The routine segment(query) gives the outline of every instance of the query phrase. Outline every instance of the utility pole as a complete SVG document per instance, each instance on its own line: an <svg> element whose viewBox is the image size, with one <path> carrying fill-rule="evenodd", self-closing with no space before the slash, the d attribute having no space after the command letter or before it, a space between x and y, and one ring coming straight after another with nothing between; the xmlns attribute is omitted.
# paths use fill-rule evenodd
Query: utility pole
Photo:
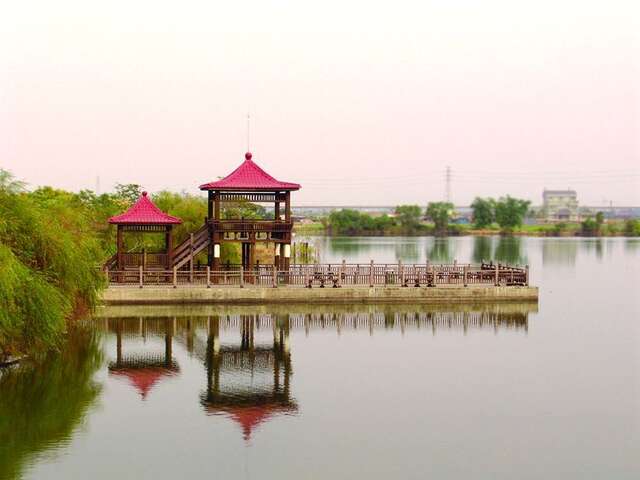
<svg viewBox="0 0 640 480"><path fill-rule="evenodd" d="M451 166L446 166L445 182L446 202L451 202Z"/></svg>

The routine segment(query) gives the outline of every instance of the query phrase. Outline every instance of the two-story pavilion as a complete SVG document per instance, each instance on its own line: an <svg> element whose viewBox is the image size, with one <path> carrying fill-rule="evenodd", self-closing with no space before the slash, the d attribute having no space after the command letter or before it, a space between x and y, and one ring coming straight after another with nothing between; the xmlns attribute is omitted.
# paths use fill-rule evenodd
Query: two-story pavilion
<svg viewBox="0 0 640 480"><path fill-rule="evenodd" d="M291 192L302 188L299 184L277 180L262 169L252 159L252 154L247 152L243 163L231 173L222 179L201 185L200 189L208 192L208 216L207 221L210 238L209 258L208 263L214 270L219 268L221 245L226 242L237 242L242 244L242 264L245 269L253 269L256 263L255 258L256 243L274 243L274 264L279 269L288 269L291 250L292 230L293 224L291 216ZM223 203L244 201L258 203L274 203L274 219L262 220L235 218L221 218L221 207Z"/></svg>

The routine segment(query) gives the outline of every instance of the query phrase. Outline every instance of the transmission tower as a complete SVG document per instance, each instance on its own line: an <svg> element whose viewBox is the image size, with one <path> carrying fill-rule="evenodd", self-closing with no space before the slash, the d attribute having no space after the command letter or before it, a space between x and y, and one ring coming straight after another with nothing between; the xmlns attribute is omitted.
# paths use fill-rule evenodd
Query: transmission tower
<svg viewBox="0 0 640 480"><path fill-rule="evenodd" d="M445 188L446 202L451 202L451 167L447 165L446 169L445 180Z"/></svg>

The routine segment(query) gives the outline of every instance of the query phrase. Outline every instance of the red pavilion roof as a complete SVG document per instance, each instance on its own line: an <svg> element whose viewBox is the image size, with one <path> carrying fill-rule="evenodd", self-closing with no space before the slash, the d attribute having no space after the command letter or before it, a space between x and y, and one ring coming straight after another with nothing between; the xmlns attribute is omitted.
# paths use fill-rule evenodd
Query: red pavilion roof
<svg viewBox="0 0 640 480"><path fill-rule="evenodd" d="M183 223L181 219L170 215L160 210L147 196L147 192L143 192L141 197L125 212L119 215L114 216L109 219L109 223L114 224L146 224L161 225L178 224Z"/></svg>
<svg viewBox="0 0 640 480"><path fill-rule="evenodd" d="M166 368L158 367L150 367L142 369L123 369L110 371L110 375L118 376L127 378L131 384L138 392L143 400L146 398L153 386L159 382L165 377L170 377L175 375L175 372Z"/></svg>
<svg viewBox="0 0 640 480"><path fill-rule="evenodd" d="M254 430L261 424L271 418L278 415L290 415L296 412L296 408L292 406L273 404L264 404L266 405L248 406L241 406L221 408L208 407L209 413L223 413L227 415L239 424L242 430L244 440L249 441Z"/></svg>
<svg viewBox="0 0 640 480"><path fill-rule="evenodd" d="M253 162L251 152L245 153L245 161L226 177L220 180L201 185L200 190L226 190L245 191L249 190L272 191L288 191L299 190L301 186L296 183L278 181Z"/></svg>

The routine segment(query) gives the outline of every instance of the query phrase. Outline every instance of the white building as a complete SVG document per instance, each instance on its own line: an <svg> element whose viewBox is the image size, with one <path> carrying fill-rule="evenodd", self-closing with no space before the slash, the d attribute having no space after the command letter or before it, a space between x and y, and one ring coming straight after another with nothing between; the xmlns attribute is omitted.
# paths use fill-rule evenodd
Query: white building
<svg viewBox="0 0 640 480"><path fill-rule="evenodd" d="M575 190L549 190L545 189L543 192L543 212L545 220L550 221L579 221L577 193Z"/></svg>

